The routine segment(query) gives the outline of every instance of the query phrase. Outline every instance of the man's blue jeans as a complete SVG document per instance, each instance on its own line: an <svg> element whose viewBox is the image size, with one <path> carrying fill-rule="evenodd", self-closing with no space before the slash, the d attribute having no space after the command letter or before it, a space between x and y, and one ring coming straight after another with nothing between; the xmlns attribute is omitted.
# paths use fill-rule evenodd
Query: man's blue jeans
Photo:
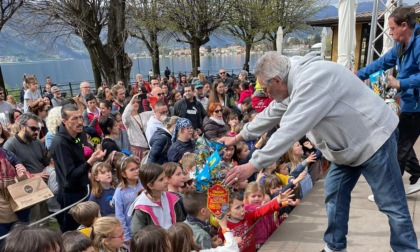
<svg viewBox="0 0 420 252"><path fill-rule="evenodd" d="M397 158L397 143L398 131L395 131L391 136L375 154L368 160L364 163L356 167L342 165L332 164L329 172L325 180L325 200L328 219L328 227L324 235L324 239L330 249L335 250L341 250L347 248L347 243L346 236L348 232L349 211L351 198L351 192L359 179L360 175L364 176L371 187L375 198L375 202L381 212L387 214L391 231L391 246L394 251L402 252L409 251L418 251L417 239L408 209L407 202Z"/></svg>

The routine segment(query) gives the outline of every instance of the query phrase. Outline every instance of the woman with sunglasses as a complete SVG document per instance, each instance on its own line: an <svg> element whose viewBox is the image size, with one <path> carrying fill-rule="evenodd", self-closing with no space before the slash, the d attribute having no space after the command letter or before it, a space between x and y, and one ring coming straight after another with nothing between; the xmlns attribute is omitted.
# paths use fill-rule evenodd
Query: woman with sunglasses
<svg viewBox="0 0 420 252"><path fill-rule="evenodd" d="M213 102L209 104L207 112L208 116L204 118L203 123L204 132L204 136L208 139L215 139L220 138L224 136L228 133L229 129L229 128L226 124L223 119L223 109L221 104L216 102Z"/></svg>

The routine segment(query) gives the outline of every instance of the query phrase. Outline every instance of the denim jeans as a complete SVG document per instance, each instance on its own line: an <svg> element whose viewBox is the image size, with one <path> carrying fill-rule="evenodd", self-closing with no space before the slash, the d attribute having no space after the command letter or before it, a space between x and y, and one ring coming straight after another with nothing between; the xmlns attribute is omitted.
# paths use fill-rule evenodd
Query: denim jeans
<svg viewBox="0 0 420 252"><path fill-rule="evenodd" d="M371 187L375 198L375 202L381 212L387 214L391 231L391 237L390 241L392 249L399 252L412 251L417 251L417 240L408 208L401 175L397 159L397 129L377 152L368 160L364 163L358 166L354 167L343 165L332 164L329 172L325 180L325 200L328 219L328 227L324 235L324 239L330 249L335 250L341 250L347 248L347 243L346 236L348 232L349 211L351 198L351 192L359 179L360 175L364 176Z"/></svg>

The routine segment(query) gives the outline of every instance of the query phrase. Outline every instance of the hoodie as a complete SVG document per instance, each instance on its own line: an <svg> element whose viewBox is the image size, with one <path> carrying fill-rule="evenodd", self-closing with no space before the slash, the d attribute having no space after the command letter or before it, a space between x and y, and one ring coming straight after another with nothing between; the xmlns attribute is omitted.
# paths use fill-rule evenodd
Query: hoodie
<svg viewBox="0 0 420 252"><path fill-rule="evenodd" d="M323 60L313 52L302 57L291 57L291 67L289 72L287 85L289 97L281 101L273 101L267 108L257 115L251 123L246 124L240 134L246 140L253 139L265 133L267 128L273 128L276 124L280 126L268 141L264 148L253 153L250 163L259 170L268 166L283 155L293 143L297 141L306 134L315 147L320 150L326 159L339 165L357 166L362 164L366 161L381 147L394 131L398 123L398 118L392 110L354 74L344 67L336 63Z"/></svg>
<svg viewBox="0 0 420 252"><path fill-rule="evenodd" d="M155 116L153 116L147 121L146 132L146 137L149 144L153 135L158 128L163 128L164 126L163 122L162 122L155 118Z"/></svg>
<svg viewBox="0 0 420 252"><path fill-rule="evenodd" d="M57 132L52 141L50 151L54 160L57 176L57 182L61 188L67 191L77 192L84 191L89 183L88 174L90 167L90 165L86 162L84 154L84 139L80 133L74 138L69 135L64 125L62 124L57 127Z"/></svg>

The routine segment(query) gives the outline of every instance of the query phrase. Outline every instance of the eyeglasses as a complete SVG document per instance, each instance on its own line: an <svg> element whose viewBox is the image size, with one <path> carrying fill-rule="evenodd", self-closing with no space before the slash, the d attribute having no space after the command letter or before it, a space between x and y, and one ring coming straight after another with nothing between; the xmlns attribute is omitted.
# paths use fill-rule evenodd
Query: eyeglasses
<svg viewBox="0 0 420 252"><path fill-rule="evenodd" d="M224 110L219 109L221 110L214 110L214 113L220 113Z"/></svg>
<svg viewBox="0 0 420 252"><path fill-rule="evenodd" d="M165 94L164 93L158 93L157 96L161 96Z"/></svg>
<svg viewBox="0 0 420 252"><path fill-rule="evenodd" d="M35 132L40 131L40 128L35 126L29 126L25 125L25 127L29 128L31 131Z"/></svg>
<svg viewBox="0 0 420 252"><path fill-rule="evenodd" d="M186 181L182 187L183 188L188 187L186 186L191 186L193 184L194 180L195 179L188 179L190 180Z"/></svg>
<svg viewBox="0 0 420 252"><path fill-rule="evenodd" d="M226 72L221 72L218 74L226 74Z"/></svg>

